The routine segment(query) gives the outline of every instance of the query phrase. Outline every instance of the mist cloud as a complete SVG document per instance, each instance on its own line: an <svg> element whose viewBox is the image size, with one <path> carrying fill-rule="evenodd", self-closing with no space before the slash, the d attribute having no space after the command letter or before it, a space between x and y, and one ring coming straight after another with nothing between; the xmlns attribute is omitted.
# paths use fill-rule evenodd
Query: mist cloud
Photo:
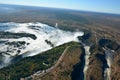
<svg viewBox="0 0 120 80"><path fill-rule="evenodd" d="M10 22L12 23L1 23L0 26L8 26L5 30L3 28L3 31L6 31L14 33L27 33L34 34L37 38L36 40L30 39L32 38L24 37L17 39L2 39L4 40L8 40L8 42L26 41L24 42L29 43L29 45L25 45L24 48L25 49L20 49L20 53L17 55L21 55L22 53L23 57L33 56L38 54L43 51L50 50L48 49L54 48L46 42L46 40L48 41L55 46L58 46L71 41L78 41L77 36L81 36L85 33L81 32L77 31L77 32L64 31L54 27L52 27L48 25L37 22L35 23L16 23ZM7 45L4 44L0 45L1 46L3 47L0 49L3 53L4 50L4 52L8 50L6 49L14 49L14 51L8 54L10 55L6 56L9 58L8 56L15 56L17 54L17 50L19 50L18 48L14 48L14 47ZM1 28L3 27L0 27ZM9 64L9 61L8 62Z"/></svg>

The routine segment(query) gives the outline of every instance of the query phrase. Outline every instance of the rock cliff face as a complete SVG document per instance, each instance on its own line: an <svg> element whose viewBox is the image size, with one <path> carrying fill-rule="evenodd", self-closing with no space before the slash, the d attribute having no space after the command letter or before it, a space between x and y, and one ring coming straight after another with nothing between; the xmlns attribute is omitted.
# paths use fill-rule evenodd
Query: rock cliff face
<svg viewBox="0 0 120 80"><path fill-rule="evenodd" d="M110 80L115 80L120 79L120 77L117 76L120 74L118 70L117 72L117 68L119 71L119 65L118 67L119 62L118 60L120 45L115 41L112 40L114 39L102 38L98 39L98 41L95 41L95 39L93 35L91 36L83 35L85 36L79 37L78 37L80 41L82 41L84 44L91 43L91 45L90 50L91 54L88 60L89 60L89 62L88 69L86 73L87 73L86 76L87 74L86 78L83 79L88 80L107 80L105 79ZM91 38L94 39L92 43ZM92 34L88 33L86 34L90 34L90 35ZM117 64L116 62L117 60ZM117 75L115 75L116 73ZM114 77L116 76L116 78ZM98 43L95 43L96 42Z"/></svg>

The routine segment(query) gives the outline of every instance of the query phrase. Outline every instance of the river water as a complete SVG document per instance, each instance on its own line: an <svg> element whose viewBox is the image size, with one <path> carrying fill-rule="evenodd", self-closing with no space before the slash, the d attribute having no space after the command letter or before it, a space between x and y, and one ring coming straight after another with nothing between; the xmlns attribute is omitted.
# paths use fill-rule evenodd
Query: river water
<svg viewBox="0 0 120 80"><path fill-rule="evenodd" d="M105 69L104 73L104 77L105 79L103 80L111 80L111 76L110 78L111 74L111 66L113 58L113 55L114 51L109 49L105 49L105 54L106 58L105 56L107 62L108 68Z"/></svg>
<svg viewBox="0 0 120 80"><path fill-rule="evenodd" d="M85 52L85 63L83 71L84 73L84 80L86 80L87 68L88 70L89 62L89 58L91 53L90 52L90 46L84 46Z"/></svg>

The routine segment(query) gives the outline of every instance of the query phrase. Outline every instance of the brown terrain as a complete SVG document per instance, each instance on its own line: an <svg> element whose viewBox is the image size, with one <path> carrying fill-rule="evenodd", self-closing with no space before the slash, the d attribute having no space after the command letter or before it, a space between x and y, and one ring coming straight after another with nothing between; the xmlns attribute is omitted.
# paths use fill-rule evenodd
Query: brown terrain
<svg viewBox="0 0 120 80"><path fill-rule="evenodd" d="M49 72L45 75L40 77L36 77L32 80L59 80L57 79L62 80L71 80L71 73L73 70L73 65L78 64L76 63L80 62L80 57L78 56L82 55L82 49L81 51L80 46L72 46L68 48L66 52L65 50L64 56L61 56L61 57L58 61L60 60L60 62L55 63L58 65L55 67Z"/></svg>

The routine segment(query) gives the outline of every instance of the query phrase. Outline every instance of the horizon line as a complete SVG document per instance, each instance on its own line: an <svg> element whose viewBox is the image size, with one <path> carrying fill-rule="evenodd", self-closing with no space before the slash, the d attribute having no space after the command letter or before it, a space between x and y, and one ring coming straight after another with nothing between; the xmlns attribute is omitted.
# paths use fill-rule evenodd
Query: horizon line
<svg viewBox="0 0 120 80"><path fill-rule="evenodd" d="M37 6L33 5L28 5L16 4L12 4L0 3L0 5L9 5L13 6L11 5L19 6L32 7L45 8L58 9L70 10L77 11L89 12L93 13L106 14L116 15L120 15L120 13L105 12L98 11L86 10L76 9L66 8L54 7L43 6L39 6L35 5Z"/></svg>

